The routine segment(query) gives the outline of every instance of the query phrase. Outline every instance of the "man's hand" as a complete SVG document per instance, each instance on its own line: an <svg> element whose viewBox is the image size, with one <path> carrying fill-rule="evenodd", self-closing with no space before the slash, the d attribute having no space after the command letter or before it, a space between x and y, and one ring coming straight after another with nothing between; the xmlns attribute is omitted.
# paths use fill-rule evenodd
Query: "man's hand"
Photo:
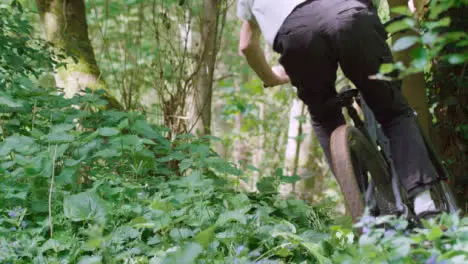
<svg viewBox="0 0 468 264"><path fill-rule="evenodd" d="M280 65L276 65L271 68L276 77L275 79L267 83L264 83L264 87L273 87L279 85L285 84L290 82L290 78L289 77L282 66Z"/></svg>

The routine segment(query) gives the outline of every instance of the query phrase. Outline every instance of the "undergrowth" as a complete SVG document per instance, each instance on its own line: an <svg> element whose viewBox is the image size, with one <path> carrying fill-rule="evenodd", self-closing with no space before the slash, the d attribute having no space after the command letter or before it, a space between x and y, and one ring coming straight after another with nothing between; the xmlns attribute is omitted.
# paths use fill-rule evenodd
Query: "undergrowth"
<svg viewBox="0 0 468 264"><path fill-rule="evenodd" d="M165 138L166 129L149 124L140 113L105 110L106 103L101 93L88 90L70 99L65 99L57 88L49 85L44 79L50 78L53 68L58 66L48 44L32 37L31 28L18 4L11 6L0 4L0 131L1 135L0 150L0 263L296 263L467 263L468 219L446 214L438 221L423 222L426 227L409 232L403 219L365 217L360 224L363 233L360 237L345 219L333 214L326 204L310 206L298 199L280 199L276 190L282 179L281 170L271 176L264 175L258 185L259 193L242 193L232 178L241 177L244 173L212 151L209 146L212 137L197 138L191 135L180 135L172 141ZM388 223L389 229L380 228L382 222Z"/></svg>

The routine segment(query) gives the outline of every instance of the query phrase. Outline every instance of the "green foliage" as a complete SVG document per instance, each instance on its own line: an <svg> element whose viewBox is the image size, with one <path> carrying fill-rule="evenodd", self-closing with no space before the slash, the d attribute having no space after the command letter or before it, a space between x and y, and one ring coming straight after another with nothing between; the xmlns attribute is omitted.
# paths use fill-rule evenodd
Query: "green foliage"
<svg viewBox="0 0 468 264"><path fill-rule="evenodd" d="M1 106L10 108L19 107L19 104L15 102L7 92L7 90L14 86L29 89L31 85L30 80L25 77L31 75L37 78L43 71L52 69L53 62L48 51L48 45L42 41L31 37L32 28L26 18L20 5L17 1L13 1L12 5L17 8L10 8L3 0L0 4L0 37L0 90L1 88L0 100Z"/></svg>
<svg viewBox="0 0 468 264"><path fill-rule="evenodd" d="M342 220L331 215L325 205L311 206L298 199L279 199L277 189L278 182L294 182L298 177L286 177L279 168L272 177L264 177L258 184L261 193L246 194L236 190L236 182L225 176L242 177L243 172L214 153L208 144L212 137L197 138L191 135L178 135L172 142L164 137L168 129L149 124L141 113L98 110L107 104L101 90L93 93L89 90L70 99L63 98L61 93L44 82L56 63L46 44L32 38L28 21L24 19L20 5L15 0L12 6L0 5L0 47L1 65L0 102L2 111L0 115L1 138L0 147L0 201L0 263L274 263L323 263L382 259L409 263L435 256L441 260L463 261L467 243L467 220L445 215L441 223L426 222L425 227L407 235L399 225L405 226L404 220L388 219L396 231L389 239L382 238L387 233L377 225L381 220L363 222L368 230L356 245L356 235L349 226L337 224Z"/></svg>
<svg viewBox="0 0 468 264"><path fill-rule="evenodd" d="M422 45L411 52L412 61L409 66L405 66L400 62L393 64L383 64L381 68L381 74L385 74L395 70L400 70L400 77L419 72L423 72L429 68L432 62L436 59L451 64L462 64L468 61L468 54L467 50L468 44L468 34L464 31L450 29L451 19L446 12L452 8L460 8L468 4L463 0L451 0L449 1L431 1L425 18L419 21L413 18L406 7L397 7L392 9L391 12L406 16L406 18L390 23L386 29L391 34L403 31L413 31L418 33L417 36L407 36L401 38L393 44L392 51L399 51L405 50L417 43ZM452 48L454 52L447 54L442 52L449 47L456 47L456 50Z"/></svg>
<svg viewBox="0 0 468 264"><path fill-rule="evenodd" d="M409 224L406 220L397 218L393 216L387 216L376 218L368 216L365 217L355 226L362 229L363 234L359 239L357 244L349 245L343 249L339 255L337 255L336 260L342 263L466 263L468 259L468 218L461 219L456 215L451 215L443 214L440 218L427 220L422 220L424 226L408 231Z"/></svg>

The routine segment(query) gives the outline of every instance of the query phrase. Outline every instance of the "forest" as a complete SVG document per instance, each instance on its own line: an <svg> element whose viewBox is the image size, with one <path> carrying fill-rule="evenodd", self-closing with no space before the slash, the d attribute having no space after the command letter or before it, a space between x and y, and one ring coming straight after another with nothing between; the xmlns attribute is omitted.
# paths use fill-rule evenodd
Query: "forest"
<svg viewBox="0 0 468 264"><path fill-rule="evenodd" d="M266 88L238 51L241 22L236 14L237 0L0 0L0 263L71 263L86 264L109 263L382 263L468 263L468 72L468 0L430 0L410 11L405 0L375 0L382 23L395 21L386 25L395 62L381 65L377 78L397 70L407 100L418 113L418 120L450 174L450 185L460 210L459 214L443 213L416 226L403 217L388 215L377 217L366 215L357 223L352 221L338 184L331 171L313 130L308 110L290 84ZM270 65L278 65L278 56L267 43L261 42ZM336 90L352 84L338 68Z"/></svg>

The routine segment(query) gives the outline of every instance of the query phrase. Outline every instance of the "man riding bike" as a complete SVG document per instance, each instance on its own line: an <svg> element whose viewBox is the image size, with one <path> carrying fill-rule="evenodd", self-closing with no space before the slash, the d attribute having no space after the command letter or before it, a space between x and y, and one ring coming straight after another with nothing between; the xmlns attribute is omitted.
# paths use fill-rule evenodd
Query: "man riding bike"
<svg viewBox="0 0 468 264"><path fill-rule="evenodd" d="M368 77L377 73L381 64L393 62L391 51L386 42L387 34L370 0L238 0L237 11L238 17L243 20L238 47L250 66L262 80L266 88L291 82L297 89L298 96L307 106L312 119L313 128L331 168L330 145L330 137L335 128L345 123L340 107L325 105L325 102L336 95L335 84L337 67L340 66L345 76L355 84L374 113L389 140L394 163L401 182L410 197L414 199L414 212L420 216L437 212L435 204L430 195L430 185L436 178L437 173L429 157L412 108L408 104L401 92L401 82L376 80ZM280 56L279 62L281 66L269 67L260 44L261 35Z"/></svg>

